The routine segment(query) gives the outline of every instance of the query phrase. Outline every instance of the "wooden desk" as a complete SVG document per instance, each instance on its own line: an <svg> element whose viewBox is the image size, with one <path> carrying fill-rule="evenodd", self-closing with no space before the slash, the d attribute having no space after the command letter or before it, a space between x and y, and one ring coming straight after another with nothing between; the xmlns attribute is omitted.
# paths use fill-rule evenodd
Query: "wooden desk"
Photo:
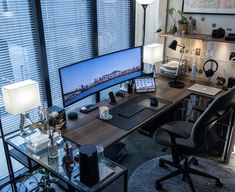
<svg viewBox="0 0 235 192"><path fill-rule="evenodd" d="M88 114L82 114L77 110L78 115L78 119L74 121L68 120L67 123L66 128L63 128L62 131L63 136L81 145L86 144L101 144L106 147L119 140L125 137L132 132L141 127L145 125L149 122L165 112L171 109L182 101L193 92L188 91L188 87L195 83L190 81L188 78L184 78L185 87L182 89L178 89L172 88L168 86L169 79L165 77L160 76L156 78L157 80L157 88L156 97L164 99L170 101L172 103L158 112L152 117L147 119L139 125L128 131L121 129L110 124L104 121L95 118L98 114L98 109L93 111ZM118 105L136 96L135 94L130 94L124 98L117 98ZM201 83L202 85L205 81L198 79L196 83ZM115 106L104 103L111 108L115 107ZM99 105L105 104L101 102Z"/></svg>

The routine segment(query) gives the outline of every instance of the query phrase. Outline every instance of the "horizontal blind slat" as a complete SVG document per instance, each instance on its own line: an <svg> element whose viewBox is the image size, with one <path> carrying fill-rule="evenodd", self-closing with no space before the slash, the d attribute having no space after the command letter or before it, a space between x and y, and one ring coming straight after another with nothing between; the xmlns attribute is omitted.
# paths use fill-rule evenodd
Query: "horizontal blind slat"
<svg viewBox="0 0 235 192"><path fill-rule="evenodd" d="M28 0L12 0L7 2L7 6L3 7L5 11L0 10L0 74L0 87L12 83L28 79L31 79L39 82L40 91L42 94L42 84L40 76L40 72L38 60L38 54L36 44L34 23L32 13L32 8ZM13 116L7 113L4 108L3 103L2 93L0 89L0 108L1 118L4 134L11 132L18 129L19 125L19 115ZM29 113L33 121L37 121L37 110L33 110ZM43 94L41 95L41 100L44 101Z"/></svg>

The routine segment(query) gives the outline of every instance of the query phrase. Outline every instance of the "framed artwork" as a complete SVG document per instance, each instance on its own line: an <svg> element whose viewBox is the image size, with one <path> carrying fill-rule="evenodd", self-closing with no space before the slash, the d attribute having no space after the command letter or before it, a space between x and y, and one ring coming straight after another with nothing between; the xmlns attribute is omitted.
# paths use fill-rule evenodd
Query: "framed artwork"
<svg viewBox="0 0 235 192"><path fill-rule="evenodd" d="M235 15L235 0L183 0L183 2L182 9L184 13L197 14L212 14L231 15Z"/></svg>

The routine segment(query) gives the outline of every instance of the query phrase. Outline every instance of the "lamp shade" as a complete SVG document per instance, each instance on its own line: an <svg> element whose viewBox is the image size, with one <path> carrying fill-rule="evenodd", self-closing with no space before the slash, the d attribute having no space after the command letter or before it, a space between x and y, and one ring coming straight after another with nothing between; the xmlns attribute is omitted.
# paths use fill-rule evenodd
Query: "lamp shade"
<svg viewBox="0 0 235 192"><path fill-rule="evenodd" d="M147 5L151 4L154 0L137 0L135 1L142 5Z"/></svg>
<svg viewBox="0 0 235 192"><path fill-rule="evenodd" d="M161 44L159 44L155 43L157 44L152 44L145 46L144 47L144 63L154 64L156 62L162 61L163 55L163 45Z"/></svg>
<svg viewBox="0 0 235 192"><path fill-rule="evenodd" d="M178 42L175 40L174 39L168 47L173 50L176 50Z"/></svg>
<svg viewBox="0 0 235 192"><path fill-rule="evenodd" d="M34 81L30 80L27 80L23 81L4 86L2 88L3 99L5 107L5 110L9 113L13 115L15 115L26 112L37 107L41 105L40 100L40 96L38 83Z"/></svg>

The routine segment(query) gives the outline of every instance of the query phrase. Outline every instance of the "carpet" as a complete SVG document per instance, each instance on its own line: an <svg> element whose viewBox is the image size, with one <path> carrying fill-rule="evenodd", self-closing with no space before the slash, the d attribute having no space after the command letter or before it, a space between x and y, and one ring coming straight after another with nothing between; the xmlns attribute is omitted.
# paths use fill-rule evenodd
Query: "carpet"
<svg viewBox="0 0 235 192"><path fill-rule="evenodd" d="M197 167L193 166L196 169L205 171L215 176L219 177L222 181L224 185L221 189L215 186L215 182L214 180L194 175L191 175L191 177L197 192L235 192L235 170L227 166L214 161L198 157L199 164ZM137 168L133 173L129 179L128 186L128 192L156 192L155 185L155 181L159 178L166 175L171 172L175 170L175 168L169 166L166 168L162 168L158 166L159 158L155 158L144 163ZM162 192L189 192L191 191L188 183L182 180L182 175L178 176L162 182L163 186L163 190L159 190ZM163 158L167 159L171 159L171 156L164 156Z"/></svg>

